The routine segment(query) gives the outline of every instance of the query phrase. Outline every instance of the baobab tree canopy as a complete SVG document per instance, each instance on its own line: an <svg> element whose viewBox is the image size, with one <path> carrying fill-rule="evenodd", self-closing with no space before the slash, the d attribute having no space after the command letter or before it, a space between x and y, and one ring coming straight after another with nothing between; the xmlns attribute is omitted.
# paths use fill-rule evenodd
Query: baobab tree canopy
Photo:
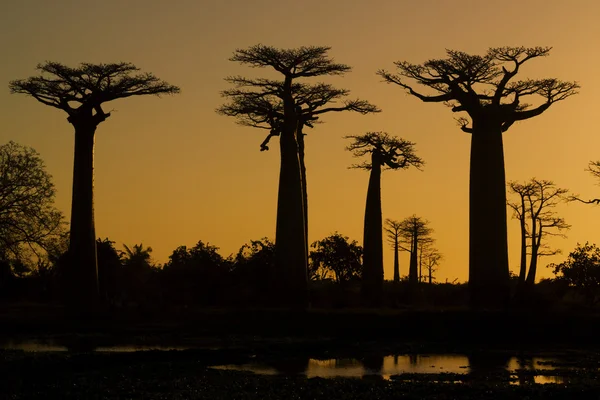
<svg viewBox="0 0 600 400"><path fill-rule="evenodd" d="M541 114L552 104L577 93L579 86L576 82L565 82L554 78L514 80L522 64L532 59L549 55L551 47L498 47L489 49L484 56L472 55L460 51L446 50L447 59L433 59L421 64L413 64L406 61L395 62L397 73L390 73L382 69L378 73L386 82L396 84L404 88L412 95L425 102L443 102L449 105L453 112L465 112L474 120L481 118L493 118L494 122L500 124L502 131L506 131L514 122L524 120ZM423 94L407 83L406 79L434 90L434 94ZM535 107L522 101L533 95L540 96L544 101ZM469 126L469 121L463 117L458 119L462 130L469 133L473 133L473 126Z"/></svg>
<svg viewBox="0 0 600 400"><path fill-rule="evenodd" d="M42 103L62 110L68 113L70 118L76 116L80 113L90 113L94 110L99 122L110 116L110 112L105 114L101 108L102 104L116 99L142 95L150 95L175 94L181 92L178 87L168 84L149 73L138 73L139 69L130 63L99 64L83 63L78 67L74 68L55 62L47 62L38 65L36 69L43 73L39 76L11 81L9 85L11 93L17 93L29 95Z"/></svg>

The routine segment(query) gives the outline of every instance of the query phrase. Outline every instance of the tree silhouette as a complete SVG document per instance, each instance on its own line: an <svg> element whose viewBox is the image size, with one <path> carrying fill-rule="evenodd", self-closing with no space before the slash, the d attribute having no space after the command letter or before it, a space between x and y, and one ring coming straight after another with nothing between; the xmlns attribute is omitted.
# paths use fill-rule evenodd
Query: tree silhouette
<svg viewBox="0 0 600 400"><path fill-rule="evenodd" d="M558 279L566 282L573 287L583 295L588 305L592 306L597 303L600 290L600 249L594 244L590 244L586 242L585 246L578 243L576 249L570 253L566 261L556 265L552 264L548 265L549 268L553 268L553 272Z"/></svg>
<svg viewBox="0 0 600 400"><path fill-rule="evenodd" d="M387 218L384 223L384 230L386 234L388 241L394 250L394 271L393 282L400 282L399 255L400 250L406 251L410 251L410 250L400 245L402 222L394 220Z"/></svg>
<svg viewBox="0 0 600 400"><path fill-rule="evenodd" d="M268 46L256 45L246 49L238 49L230 59L252 67L271 68L283 76L283 81L262 78L250 79L238 76L225 78L235 87L221 93L231 101L216 110L220 114L236 117L239 124L267 130L269 134L260 146L261 151L269 149L268 144L272 137L279 136L281 158L277 210L276 237L275 241L277 273L281 275L281 297L291 306L303 306L307 304L308 231L306 171L304 159L304 126L312 127L321 114L330 112L353 111L365 114L378 111L376 107L363 100L346 100L349 91L321 83L313 84L301 83L296 80L327 75L342 75L350 71L350 67L344 64L335 63L327 54L330 48L313 46L293 49L278 49ZM329 106L337 101L342 101L340 105Z"/></svg>
<svg viewBox="0 0 600 400"><path fill-rule="evenodd" d="M522 289L527 288L531 289L535 282L538 260L540 256L549 256L558 254L561 250L552 250L542 239L548 236L565 236L563 231L570 228L563 218L557 216L553 209L561 202L565 201L568 190L557 187L552 181L533 179L523 184L512 181L508 184L511 191L518 196L518 201L507 203L514 210L514 218L519 219L521 231L521 262L518 285ZM530 249L530 264L528 274L525 277L527 249Z"/></svg>
<svg viewBox="0 0 600 400"><path fill-rule="evenodd" d="M414 285L421 280L420 261L421 257L420 256L419 249L424 245L428 243L432 243L433 240L430 236L434 230L427 226L430 222L414 215L401 221L400 226L400 235L403 243L406 244L410 251L409 272L409 282Z"/></svg>
<svg viewBox="0 0 600 400"><path fill-rule="evenodd" d="M600 180L600 161L590 161L586 170L587 171L591 173L594 177ZM588 204L596 204L596 205L600 204L600 198L598 198L587 200L582 200L578 195L574 195L569 197L569 201L573 201L575 200Z"/></svg>
<svg viewBox="0 0 600 400"><path fill-rule="evenodd" d="M96 306L99 292L98 286L96 244L93 203L93 173L94 135L98 125L112 115L103 111L102 105L113 100L134 96L172 94L178 93L180 88L168 84L149 73L138 73L139 69L130 63L98 64L82 63L78 68L72 68L56 62L47 62L36 67L42 75L20 80L11 81L9 85L11 93L25 94L31 96L43 104L60 109L68 114L68 122L72 124L75 130L75 145L69 257L71 305L78 307L83 312L91 310Z"/></svg>
<svg viewBox="0 0 600 400"><path fill-rule="evenodd" d="M355 168L370 170L370 175L367 193L364 224L362 294L365 302L370 305L379 305L381 298L384 275L383 264L382 223L381 196L381 175L382 169L406 169L412 166L419 168L423 165L423 161L414 153L414 143L395 137L390 136L384 132L370 132L357 136L346 136L345 138L354 140L347 148L356 157L361 157L370 154L370 160L351 166Z"/></svg>
<svg viewBox="0 0 600 400"><path fill-rule="evenodd" d="M361 277L361 273L362 265L361 261L362 255L362 247L355 241L349 241L349 238L336 232L332 235L311 244L314 249L310 254L311 268L314 271L328 271L333 273L336 283L343 284L353 279Z"/></svg>
<svg viewBox="0 0 600 400"><path fill-rule="evenodd" d="M20 145L11 141L0 146L0 262L10 269L10 265L19 265L27 271L33 270L37 267L48 262L48 256L65 232L65 223L61 212L54 207L55 190L52 178L46 171L44 163L39 154L32 148Z"/></svg>
<svg viewBox="0 0 600 400"><path fill-rule="evenodd" d="M440 264L438 263L443 259L443 255L433 246L433 240L424 244L421 248L421 257L425 267L429 284L432 284L435 279L433 273L437 271L436 267Z"/></svg>
<svg viewBox="0 0 600 400"><path fill-rule="evenodd" d="M501 47L489 49L484 56L472 55L460 51L446 50L447 58L429 60L422 64L414 64L404 61L396 62L397 73L393 74L383 70L377 72L386 82L398 85L403 88L411 95L425 102L440 102L449 105L453 112L466 112L470 118L471 126L467 117L460 117L458 121L463 131L471 134L469 265L469 284L472 305L497 307L505 305L508 300L508 285L509 279L507 233L505 176L502 135L513 123L540 115L553 104L577 93L579 86L576 82L563 82L556 79L539 79L513 80L524 63L532 59L549 55L550 47ZM406 78L433 90L432 94L422 94L405 82ZM535 107L523 102L524 97L537 95L545 100Z"/></svg>

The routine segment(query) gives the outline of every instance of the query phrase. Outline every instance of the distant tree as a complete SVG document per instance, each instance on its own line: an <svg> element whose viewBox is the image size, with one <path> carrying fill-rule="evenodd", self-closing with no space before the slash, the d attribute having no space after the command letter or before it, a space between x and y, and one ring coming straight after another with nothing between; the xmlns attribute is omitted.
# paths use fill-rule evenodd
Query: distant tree
<svg viewBox="0 0 600 400"><path fill-rule="evenodd" d="M419 249L424 245L432 242L431 234L434 232L429 226L429 221L415 215L410 216L400 222L399 230L400 238L400 243L406 247L410 253L409 270L408 278L411 284L415 284L421 280L421 274L419 270L421 264L420 260L421 258Z"/></svg>
<svg viewBox="0 0 600 400"><path fill-rule="evenodd" d="M394 220L387 218L384 223L384 230L386 234L388 241L394 250L394 271L393 282L399 282L400 280L399 255L399 251L409 251L411 250L400 245L402 222Z"/></svg>
<svg viewBox="0 0 600 400"><path fill-rule="evenodd" d="M556 79L541 79L513 80L524 63L532 59L549 55L550 47L501 47L490 48L484 56L472 55L460 51L446 50L447 58L429 60L422 64L414 64L404 61L396 62L397 73L393 74L381 69L378 73L386 82L398 85L423 102L439 102L450 106L453 112L466 112L472 123L465 116L458 119L462 131L472 134L470 171L469 285L472 305L487 307L505 306L508 302L509 288L505 174L502 135L514 123L540 115L553 104L577 93L579 86L576 82L563 82ZM411 80L432 90L432 94L424 94L417 91L404 80ZM533 108L522 99L536 94L545 101Z"/></svg>
<svg viewBox="0 0 600 400"><path fill-rule="evenodd" d="M153 267L151 254L153 249L149 247L144 248L143 244L141 243L132 246L131 249L128 245L122 244L125 250L121 253L124 267L129 268L135 268L140 269Z"/></svg>
<svg viewBox="0 0 600 400"><path fill-rule="evenodd" d="M423 161L415 154L414 143L389 135L383 132L370 132L357 136L346 136L347 139L352 139L352 143L346 148L356 157L362 157L370 154L370 160L351 166L355 168L369 170L370 174L365 211L363 249L364 253L363 260L362 289L363 297L368 304L377 305L381 300L384 276L383 259L381 192L381 175L382 169L406 169L412 166L418 168L423 165Z"/></svg>
<svg viewBox="0 0 600 400"><path fill-rule="evenodd" d="M337 283L342 284L354 279L360 279L362 266L362 248L355 240L349 241L349 237L336 233L311 244L314 249L310 254L311 270L316 271L325 271L333 275L334 279Z"/></svg>
<svg viewBox="0 0 600 400"><path fill-rule="evenodd" d="M277 271L281 276L282 294L289 305L307 305L308 220L307 216L308 204L306 178L304 135L303 130L305 126L312 127L319 115L329 112L354 111L362 114L379 111L376 107L363 100L344 100L340 106L329 106L329 104L346 98L350 92L324 83L312 84L297 82L301 79L329 75L342 75L350 71L350 67L344 64L335 63L328 55L329 47L302 47L294 49L278 49L269 46L257 45L244 50L238 48L230 60L254 67L270 67L283 76L283 80L260 79L249 79L241 77L229 77L225 79L236 87L221 93L232 101L220 107L217 112L224 115L236 117L240 124L268 130L269 134L260 146L261 151L269 149L268 144L272 136L279 136L281 158L277 213L276 246Z"/></svg>
<svg viewBox="0 0 600 400"><path fill-rule="evenodd" d="M235 284L245 286L249 286L258 292L266 300L271 300L273 298L267 299L272 292L273 288L278 283L272 279L275 266L275 245L269 238L265 237L259 240L253 240L248 244L244 244L235 255L232 268L232 278Z"/></svg>
<svg viewBox="0 0 600 400"><path fill-rule="evenodd" d="M600 181L600 161L590 161L586 170L592 174L596 178ZM574 195L569 197L569 201L574 201L574 200L582 202L588 204L596 204L596 205L600 204L600 198L598 198L587 200L582 200L578 195Z"/></svg>
<svg viewBox="0 0 600 400"><path fill-rule="evenodd" d="M150 297L149 288L153 276L157 271L153 264L151 255L152 251L152 247L145 247L142 243L131 246L131 249L128 245L122 244L125 250L121 252L122 262L123 280L129 300L139 305L143 303Z"/></svg>
<svg viewBox="0 0 600 400"><path fill-rule="evenodd" d="M569 254L568 258L565 262L558 264L551 264L547 266L553 268L553 272L558 279L566 282L573 287L583 295L588 305L592 306L597 303L600 292L600 249L594 244L587 243L582 246L578 243L576 249Z"/></svg>
<svg viewBox="0 0 600 400"><path fill-rule="evenodd" d="M433 273L436 272L440 262L443 258L443 255L433 245L433 241L429 241L420 248L421 254L421 260L425 268L427 275L428 283L432 284L435 280Z"/></svg>
<svg viewBox="0 0 600 400"><path fill-rule="evenodd" d="M215 304L229 272L229 263L218 252L218 247L199 241L193 248L181 246L174 250L163 267L162 274L169 299L177 302L190 303Z"/></svg>
<svg viewBox="0 0 600 400"><path fill-rule="evenodd" d="M556 236L565 237L564 232L570 228L563 218L558 217L554 209L559 203L566 201L567 189L559 188L551 181L532 178L529 182L519 183L512 181L508 183L510 190L518 196L518 200L507 204L514 210L514 218L519 219L521 231L521 263L518 283L521 289L527 288L531 289L534 285L539 257L559 254L560 250L550 248L548 244L543 240L549 236ZM525 275L527 254L530 254L530 263L527 278Z"/></svg>
<svg viewBox="0 0 600 400"><path fill-rule="evenodd" d="M98 238L96 242L97 252L99 289L102 300L108 302L108 304L114 305L122 300L122 253L115 248L115 242L108 238L102 239Z"/></svg>
<svg viewBox="0 0 600 400"><path fill-rule="evenodd" d="M60 109L68 114L68 122L72 124L75 130L75 146L69 254L71 304L83 312L93 309L98 299L97 255L93 203L93 173L94 137L97 126L111 116L102 109L102 104L118 99L132 96L174 94L179 92L179 88L165 83L149 73L136 73L140 70L131 63L101 64L82 63L78 68L71 68L56 62L47 62L36 66L42 75L20 80L11 81L9 85L11 93L24 94L29 95L43 104Z"/></svg>
<svg viewBox="0 0 600 400"><path fill-rule="evenodd" d="M20 145L11 141L0 146L0 263L8 270L17 268L20 275L36 271L40 268L48 268L52 256L64 241L65 224L62 214L54 207L55 190L51 175L46 172L44 163L37 152L32 148Z"/></svg>

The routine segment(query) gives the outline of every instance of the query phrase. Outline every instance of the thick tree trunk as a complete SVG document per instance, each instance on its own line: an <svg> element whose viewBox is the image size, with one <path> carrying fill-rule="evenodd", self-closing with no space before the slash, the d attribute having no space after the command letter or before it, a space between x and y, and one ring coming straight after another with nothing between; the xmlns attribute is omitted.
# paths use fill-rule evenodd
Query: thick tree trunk
<svg viewBox="0 0 600 400"><path fill-rule="evenodd" d="M304 224L305 234L306 252L308 255L308 248L309 244L308 235L308 208L307 185L306 176L304 135L302 131L303 126L300 123L297 134L298 150L299 160L301 179L302 188L302 192L304 211Z"/></svg>
<svg viewBox="0 0 600 400"><path fill-rule="evenodd" d="M396 236L394 240L394 275L393 279L395 283L400 281L399 260L399 248L398 237Z"/></svg>
<svg viewBox="0 0 600 400"><path fill-rule="evenodd" d="M532 229L532 233L535 232L535 236L532 237L532 252L530 261L530 265L526 280L526 286L531 290L534 286L539 255L539 249L541 244L542 232L542 228L540 227L538 232ZM532 221L532 225L536 225L536 221Z"/></svg>
<svg viewBox="0 0 600 400"><path fill-rule="evenodd" d="M69 268L66 281L68 295L70 295L69 302L77 311L86 313L93 312L99 303L99 295L95 229L93 195L93 178L94 136L96 128L93 124L75 125L75 140L72 199L69 253Z"/></svg>
<svg viewBox="0 0 600 400"><path fill-rule="evenodd" d="M279 182L276 229L275 253L277 272L280 282L280 304L295 308L307 307L308 300L307 247L306 243L302 184L296 137L297 124L293 112L286 106L286 119L283 130L280 135L280 143L281 161Z"/></svg>
<svg viewBox="0 0 600 400"><path fill-rule="evenodd" d="M416 230L413 233L412 239L410 259L409 272L409 283L414 284L418 283L419 279L418 268L418 236Z"/></svg>
<svg viewBox="0 0 600 400"><path fill-rule="evenodd" d="M521 215L520 219L521 239L521 245L520 268L518 284L521 285L525 283L526 271L526 264L527 242L526 219L526 214L524 198L525 197L521 196Z"/></svg>
<svg viewBox="0 0 600 400"><path fill-rule="evenodd" d="M383 283L383 251L382 228L381 191L380 185L381 179L381 165L380 156L375 150L372 154L372 166L368 185L364 224L363 247L363 264L362 291L363 299L366 305L375 306L380 305L382 299Z"/></svg>
<svg viewBox="0 0 600 400"><path fill-rule="evenodd" d="M507 306L509 295L509 277L507 235L506 194L502 134L499 124L495 124L491 121L480 121L474 120L472 138L470 172L470 185L469 256L469 282L470 298L472 306L485 308L498 308Z"/></svg>

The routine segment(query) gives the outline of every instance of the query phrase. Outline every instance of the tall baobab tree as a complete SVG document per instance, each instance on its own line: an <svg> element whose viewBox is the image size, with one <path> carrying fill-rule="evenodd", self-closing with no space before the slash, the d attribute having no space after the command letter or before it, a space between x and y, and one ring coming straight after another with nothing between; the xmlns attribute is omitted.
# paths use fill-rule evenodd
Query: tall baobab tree
<svg viewBox="0 0 600 400"><path fill-rule="evenodd" d="M529 182L521 183L511 181L508 185L511 191L518 196L518 200L507 204L514 210L514 218L519 220L521 231L521 263L519 277L519 291L530 290L534 286L539 257L558 254L560 250L550 248L543 240L549 236L556 236L565 237L564 232L570 228L563 218L557 216L554 208L560 203L565 201L569 190L557 187L552 181L533 178ZM527 254L530 255L529 269L526 276L526 266Z"/></svg>
<svg viewBox="0 0 600 400"><path fill-rule="evenodd" d="M36 66L42 75L9 82L10 93L24 94L28 95L45 105L57 108L67 113L67 121L74 127L75 133L73 185L70 234L68 279L70 303L84 311L90 311L97 303L99 297L93 199L93 164L95 133L98 125L111 116L111 112L104 112L102 105L113 100L135 96L173 94L179 93L180 89L161 80L150 73L138 73L139 69L130 63L98 64L83 63L78 67L72 68L53 61Z"/></svg>
<svg viewBox="0 0 600 400"><path fill-rule="evenodd" d="M270 131L260 146L261 151L269 149L268 145L271 138L278 135L281 155L276 228L276 268L281 279L281 296L290 306L303 306L307 302L307 281L308 234L306 169L304 159L304 126L312 127L322 114L330 112L353 111L364 114L379 111L375 106L365 101L347 99L349 91L321 83L313 84L298 82L299 79L332 75L342 75L352 70L348 65L336 63L328 55L329 47L302 47L294 49L278 49L269 46L257 45L243 50L237 49L230 60L254 67L271 68L282 75L283 80L276 80L259 78L251 79L236 76L225 79L235 87L221 93L231 101L216 110L220 114L236 117L240 124Z"/></svg>
<svg viewBox="0 0 600 400"><path fill-rule="evenodd" d="M460 51L446 50L447 58L429 60L422 64L414 64L404 61L396 62L397 72L393 73L382 70L377 72L385 81L399 86L423 102L443 103L451 107L453 112L466 112L469 118L461 117L458 121L463 131L471 134L470 182L469 283L472 305L487 307L502 307L508 302L509 290L505 174L502 135L512 124L540 115L553 104L576 94L579 86L576 82L564 82L553 78L541 79L514 80L522 65L529 60L549 55L551 47L501 47L489 49L484 56L472 55ZM535 95L542 99L541 105L533 106L524 102L524 98ZM407 80L431 89L431 93L423 93L416 90Z"/></svg>
<svg viewBox="0 0 600 400"><path fill-rule="evenodd" d="M351 166L355 168L369 170L370 172L366 203L364 224L362 294L365 302L370 305L378 305L381 299L384 274L383 261L382 222L381 195L381 175L382 169L406 169L412 166L419 168L423 165L423 161L415 154L414 143L396 137L390 136L384 132L369 132L362 135L345 137L354 141L346 148L356 157L362 157L370 154L370 160Z"/></svg>

